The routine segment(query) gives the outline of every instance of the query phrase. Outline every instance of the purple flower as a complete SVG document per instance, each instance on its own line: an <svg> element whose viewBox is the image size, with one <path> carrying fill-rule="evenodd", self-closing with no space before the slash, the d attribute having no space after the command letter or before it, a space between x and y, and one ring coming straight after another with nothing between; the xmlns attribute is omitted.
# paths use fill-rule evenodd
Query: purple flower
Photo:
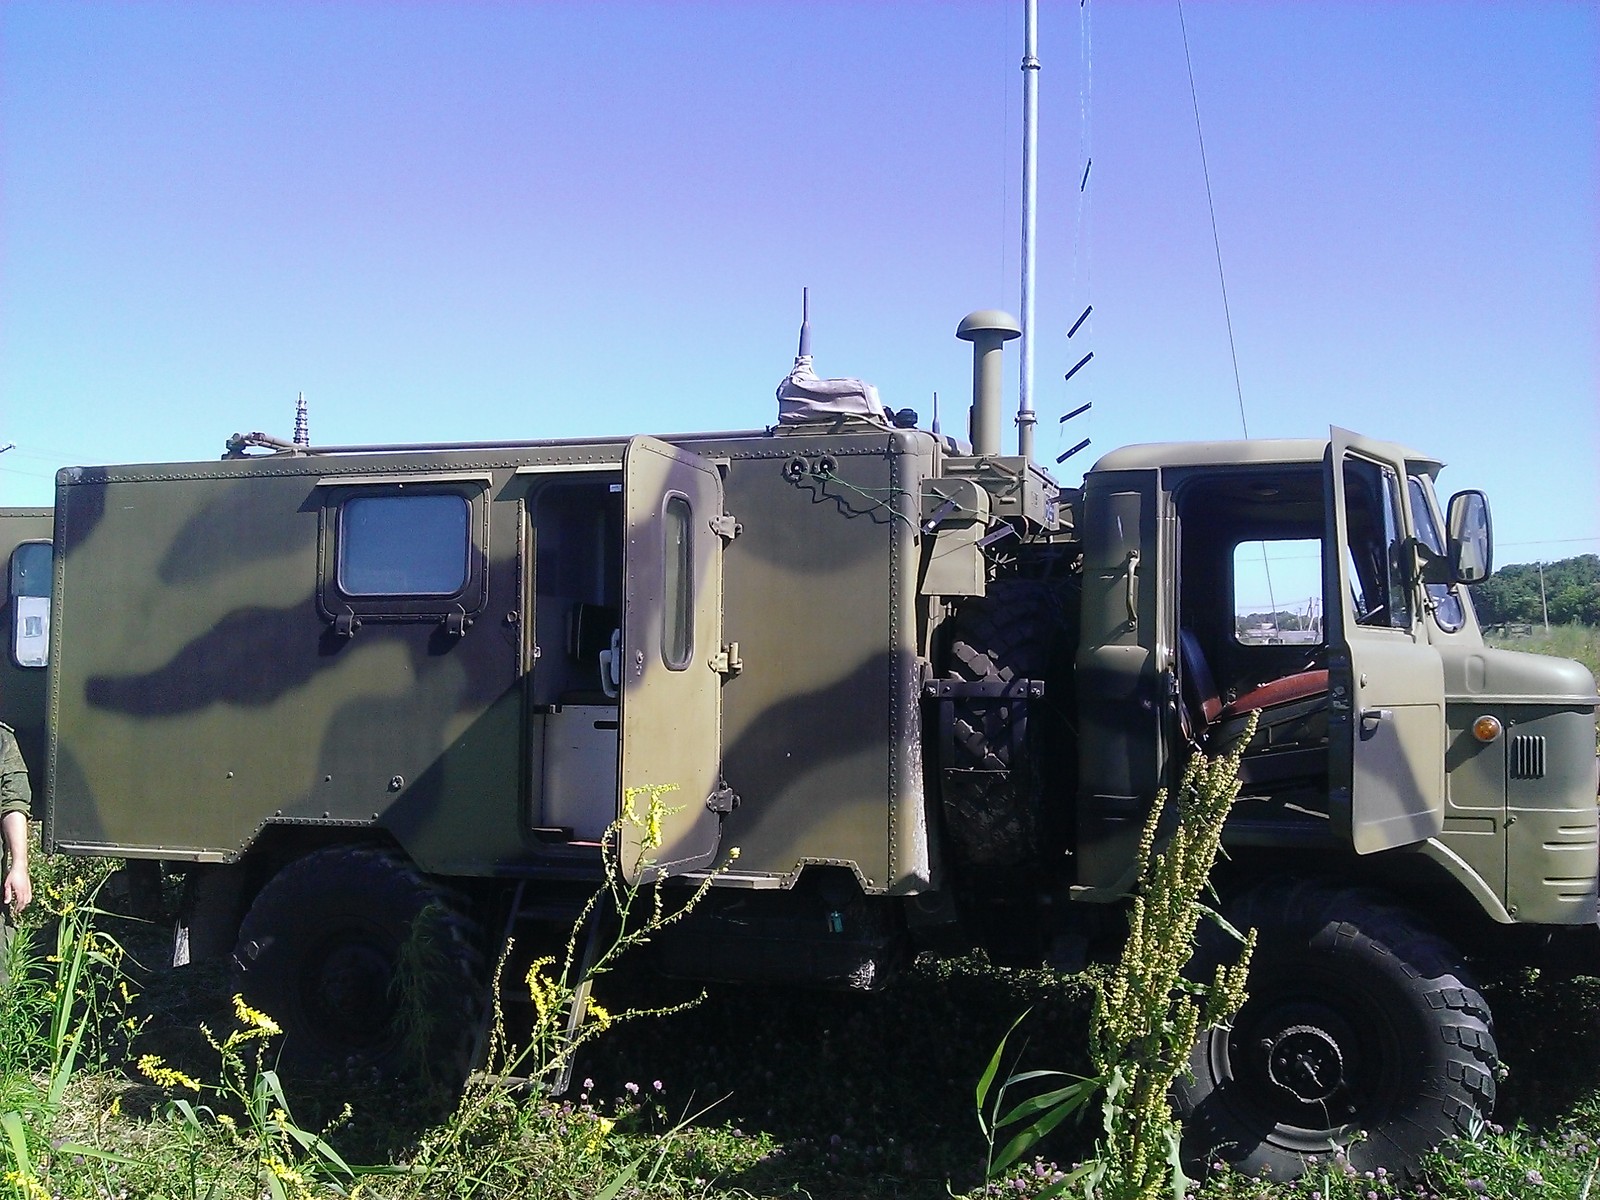
<svg viewBox="0 0 1600 1200"><path fill-rule="evenodd" d="M1525 1174L1525 1181L1530 1184L1536 1186L1540 1186L1544 1184L1544 1179L1540 1171L1529 1168Z"/></svg>
<svg viewBox="0 0 1600 1200"><path fill-rule="evenodd" d="M1481 1179L1474 1178L1467 1181L1467 1189L1475 1194L1485 1194L1488 1190L1487 1184Z"/></svg>
<svg viewBox="0 0 1600 1200"><path fill-rule="evenodd" d="M658 1092L664 1091L664 1083L660 1080L655 1080L652 1085L654 1090Z"/></svg>
<svg viewBox="0 0 1600 1200"><path fill-rule="evenodd" d="M632 1095L636 1095L639 1093L640 1089L639 1085L635 1082L629 1081L624 1085L626 1090Z"/></svg>

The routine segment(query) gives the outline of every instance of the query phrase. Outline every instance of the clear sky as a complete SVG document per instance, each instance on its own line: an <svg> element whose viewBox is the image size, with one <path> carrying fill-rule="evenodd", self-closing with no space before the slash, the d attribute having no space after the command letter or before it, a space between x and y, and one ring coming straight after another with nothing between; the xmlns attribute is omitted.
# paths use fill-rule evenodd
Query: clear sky
<svg viewBox="0 0 1600 1200"><path fill-rule="evenodd" d="M927 422L936 390L946 431L963 428L971 361L953 328L972 308L1018 308L1022 2L665 3L7 2L0 6L0 446L0 504L48 504L59 465L215 457L234 430L290 433L296 392L307 394L315 443L509 439L758 427L774 420L773 389L793 358L801 285L810 286L818 372L863 377ZM1324 436L1330 423L1412 445L1449 461L1442 487L1489 490L1503 563L1600 551L1599 9L1595 3L1188 2L1187 26L1248 427L1253 436ZM1042 0L1037 396L1042 459L1089 435L1094 446L1057 470L1070 485L1097 454L1128 442L1239 437L1241 425L1177 3ZM1093 413L1060 428L1057 417L1090 399ZM1088 351L1096 357L1067 384L1062 375ZM1094 314L1069 342L1065 332L1089 304Z"/></svg>

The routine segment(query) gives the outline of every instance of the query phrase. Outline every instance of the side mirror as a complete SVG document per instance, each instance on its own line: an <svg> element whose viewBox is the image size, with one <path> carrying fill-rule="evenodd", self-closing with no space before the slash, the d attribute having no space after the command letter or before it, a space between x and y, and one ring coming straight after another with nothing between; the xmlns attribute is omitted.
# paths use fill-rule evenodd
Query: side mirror
<svg viewBox="0 0 1600 1200"><path fill-rule="evenodd" d="M1480 583L1489 577L1493 568L1493 547L1492 524L1487 498L1481 491L1471 490L1455 494L1450 500L1447 513L1448 551L1451 578L1453 582L1469 585Z"/></svg>

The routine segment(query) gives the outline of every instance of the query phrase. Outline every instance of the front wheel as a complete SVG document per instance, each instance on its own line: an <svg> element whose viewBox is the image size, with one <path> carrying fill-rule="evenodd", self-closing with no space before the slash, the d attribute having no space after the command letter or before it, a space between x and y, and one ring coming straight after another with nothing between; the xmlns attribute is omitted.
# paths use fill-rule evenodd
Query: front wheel
<svg viewBox="0 0 1600 1200"><path fill-rule="evenodd" d="M1415 1174L1425 1154L1450 1136L1468 1133L1494 1106L1497 1053L1488 1006L1448 943L1421 928L1410 916L1373 893L1309 883L1281 883L1256 888L1228 907L1234 927L1260 930L1244 1004L1231 1026L1202 1033L1190 1058L1194 1078L1178 1082L1173 1101L1184 1126L1185 1160L1197 1165L1220 1159L1249 1174L1289 1180L1303 1174L1310 1160L1342 1149L1355 1169ZM1203 932L1196 965L1201 979L1230 951L1229 940L1212 928Z"/></svg>

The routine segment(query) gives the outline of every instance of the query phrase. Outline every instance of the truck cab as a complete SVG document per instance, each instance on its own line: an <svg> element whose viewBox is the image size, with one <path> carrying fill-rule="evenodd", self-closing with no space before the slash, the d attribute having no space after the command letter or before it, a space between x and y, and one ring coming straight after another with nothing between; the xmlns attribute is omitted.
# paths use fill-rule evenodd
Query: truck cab
<svg viewBox="0 0 1600 1200"><path fill-rule="evenodd" d="M1596 901L1595 758L1586 732L1594 719L1594 683L1579 664L1485 646L1467 589L1493 565L1487 503L1479 492L1463 492L1442 506L1433 485L1442 464L1415 451L1334 429L1327 441L1265 441L1137 446L1107 454L1088 474L1084 487L1085 631L1078 666L1078 705L1093 730L1082 738L1078 805L1081 897L1114 896L1126 891L1128 858L1149 796L1197 749L1215 751L1238 737L1252 714L1258 724L1241 766L1243 789L1225 840L1244 859L1333 854L1363 873L1416 879L1415 856L1389 853L1410 848L1451 881L1460 905L1499 923L1593 924Z"/></svg>

